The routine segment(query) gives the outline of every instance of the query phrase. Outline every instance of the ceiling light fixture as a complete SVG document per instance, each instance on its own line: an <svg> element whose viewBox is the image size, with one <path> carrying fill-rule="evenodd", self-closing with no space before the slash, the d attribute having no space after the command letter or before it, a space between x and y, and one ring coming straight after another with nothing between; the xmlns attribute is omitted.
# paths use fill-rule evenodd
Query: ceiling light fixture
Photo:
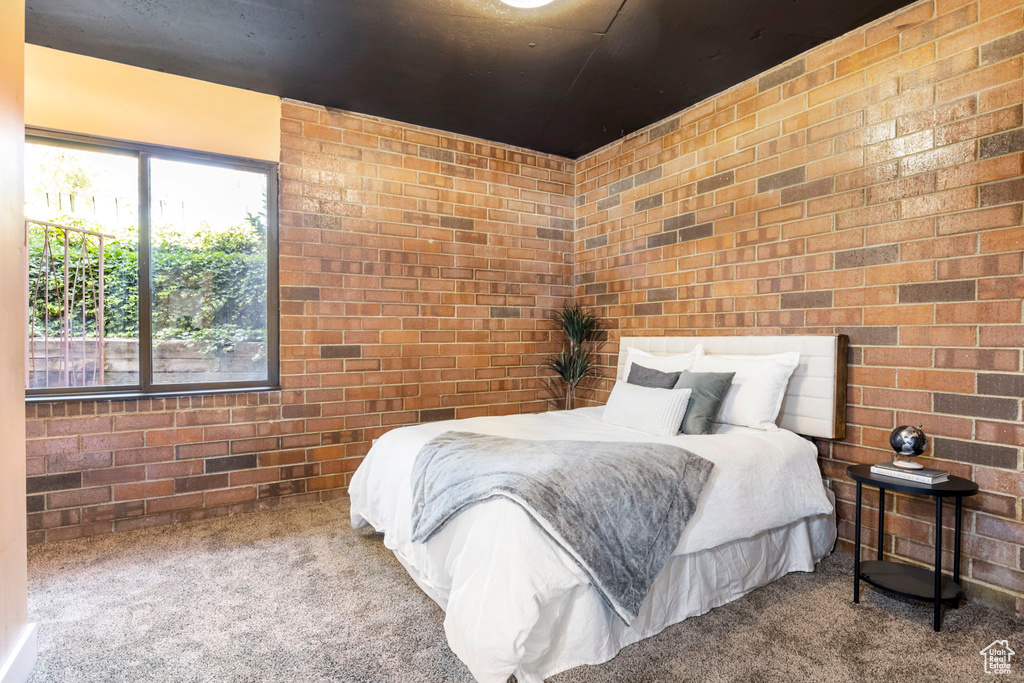
<svg viewBox="0 0 1024 683"><path fill-rule="evenodd" d="M500 0L505 4L509 5L513 7L526 9L527 8L537 8L548 4L554 0Z"/></svg>

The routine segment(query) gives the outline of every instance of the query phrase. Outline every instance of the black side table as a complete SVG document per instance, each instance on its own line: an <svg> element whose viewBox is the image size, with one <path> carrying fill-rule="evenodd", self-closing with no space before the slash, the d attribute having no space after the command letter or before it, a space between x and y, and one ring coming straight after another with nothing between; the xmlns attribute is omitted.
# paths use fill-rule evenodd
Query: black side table
<svg viewBox="0 0 1024 683"><path fill-rule="evenodd" d="M980 487L972 481L951 475L948 481L933 485L928 485L872 474L869 465L848 466L847 476L857 483L856 497L854 602L859 603L861 579L880 589L908 597L931 601L934 605L933 629L940 631L942 602L957 602L964 596L959 584L963 498L977 493ZM936 502L935 563L934 571L903 563L883 560L885 490L934 497ZM861 562L861 508L863 483L879 489L878 546L877 560ZM955 518L953 575L951 579L942 575L942 512L943 500L948 497L955 497Z"/></svg>

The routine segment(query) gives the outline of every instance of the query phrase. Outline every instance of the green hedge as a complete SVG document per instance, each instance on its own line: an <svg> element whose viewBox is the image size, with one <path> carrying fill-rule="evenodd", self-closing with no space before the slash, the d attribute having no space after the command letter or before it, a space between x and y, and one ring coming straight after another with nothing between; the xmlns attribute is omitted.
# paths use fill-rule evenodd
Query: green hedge
<svg viewBox="0 0 1024 683"><path fill-rule="evenodd" d="M264 341L266 337L266 215L250 215L245 224L220 233L207 232L188 240L157 227L151 255L154 292L153 329L157 339L185 339L200 342L205 346L224 350L241 341ZM104 252L105 333L106 337L138 337L138 249L134 236L107 240ZM49 278L42 279L43 238L41 229L33 228L30 239L29 278L30 293L39 284L33 312L33 335L42 337L45 313L49 313L49 335L61 335L63 311L63 231L51 230L52 257ZM72 231L69 235L69 264L75 335L83 333L81 306L83 292L95 292L96 274L83 278L77 275L83 261L81 235ZM96 313L93 294L89 295L84 326L87 335L96 335ZM102 227L81 219L64 216L55 222L102 232ZM95 272L97 259L96 239L89 237L84 261ZM42 284L49 280L49 296L45 296ZM188 314L182 314L182 301L187 302Z"/></svg>

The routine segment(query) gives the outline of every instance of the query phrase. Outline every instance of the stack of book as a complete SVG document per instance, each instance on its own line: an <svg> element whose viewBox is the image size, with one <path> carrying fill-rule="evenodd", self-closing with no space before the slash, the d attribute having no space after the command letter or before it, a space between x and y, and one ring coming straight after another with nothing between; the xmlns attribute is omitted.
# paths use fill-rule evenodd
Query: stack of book
<svg viewBox="0 0 1024 683"><path fill-rule="evenodd" d="M873 465L870 470L872 474L895 478L927 485L931 485L948 481L948 472L941 470L928 468L910 469L900 467L891 462Z"/></svg>

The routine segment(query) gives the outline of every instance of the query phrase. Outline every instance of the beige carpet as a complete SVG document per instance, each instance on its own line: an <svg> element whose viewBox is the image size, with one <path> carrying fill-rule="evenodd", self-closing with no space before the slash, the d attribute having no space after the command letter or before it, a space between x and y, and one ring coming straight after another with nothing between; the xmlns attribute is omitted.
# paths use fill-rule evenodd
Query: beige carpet
<svg viewBox="0 0 1024 683"><path fill-rule="evenodd" d="M30 613L39 624L39 660L30 682L107 683L151 681L200 682L472 681L466 669L445 645L441 610L419 590L375 534L351 530L346 501L41 546L30 550ZM985 680L979 650L995 639L1007 639L1020 654L1014 677L1024 672L1024 624L1013 616L974 604L947 611L942 634L932 632L930 611L919 603L897 601L866 588L862 605L851 604L850 562L830 557L814 573L790 575L731 604L685 622L626 649L608 664L574 669L551 679L554 683L617 681L808 681Z"/></svg>

